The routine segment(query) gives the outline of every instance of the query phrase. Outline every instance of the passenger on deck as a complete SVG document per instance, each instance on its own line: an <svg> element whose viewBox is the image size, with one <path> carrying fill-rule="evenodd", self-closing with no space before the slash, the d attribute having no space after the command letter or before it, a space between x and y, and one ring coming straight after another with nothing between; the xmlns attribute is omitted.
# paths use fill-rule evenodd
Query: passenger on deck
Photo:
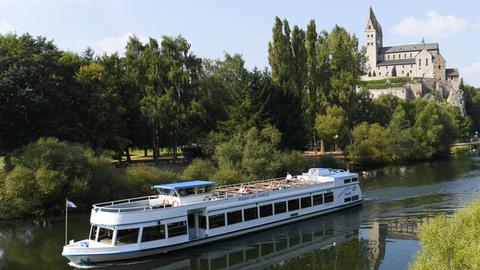
<svg viewBox="0 0 480 270"><path fill-rule="evenodd" d="M241 186L239 191L241 192L239 193L245 194L243 193L248 193L249 191L249 189L247 185L243 185Z"/></svg>
<svg viewBox="0 0 480 270"><path fill-rule="evenodd" d="M291 174L287 173L286 180L289 181L293 179L293 176Z"/></svg>

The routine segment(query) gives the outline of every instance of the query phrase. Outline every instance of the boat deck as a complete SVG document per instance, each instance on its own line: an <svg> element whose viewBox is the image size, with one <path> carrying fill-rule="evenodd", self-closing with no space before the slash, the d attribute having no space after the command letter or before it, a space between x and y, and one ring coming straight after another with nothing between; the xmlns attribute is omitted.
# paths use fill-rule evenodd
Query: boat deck
<svg viewBox="0 0 480 270"><path fill-rule="evenodd" d="M316 184L333 185L334 179L330 177L318 178L314 180L307 176L300 175L289 178L276 178L264 180L241 183L215 187L211 193L207 197L213 201L254 194L301 187ZM146 211L161 208L173 207L170 205L161 203L161 197L164 195L156 195L101 203L93 205L93 209L96 211L111 212L121 212Z"/></svg>

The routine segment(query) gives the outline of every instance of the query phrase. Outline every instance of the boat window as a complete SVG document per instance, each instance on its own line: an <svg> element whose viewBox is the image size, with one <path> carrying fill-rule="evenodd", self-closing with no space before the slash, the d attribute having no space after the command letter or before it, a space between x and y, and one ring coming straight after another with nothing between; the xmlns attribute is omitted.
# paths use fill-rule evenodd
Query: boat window
<svg viewBox="0 0 480 270"><path fill-rule="evenodd" d="M299 209L299 199L292 199L294 200L289 200L288 203L288 211L294 211Z"/></svg>
<svg viewBox="0 0 480 270"><path fill-rule="evenodd" d="M107 244L112 244L113 234L113 230L100 227L99 231L98 240L100 242Z"/></svg>
<svg viewBox="0 0 480 270"><path fill-rule="evenodd" d="M258 217L257 207L252 207L254 208L248 208L243 210L244 212L244 220L247 221L255 219L259 218Z"/></svg>
<svg viewBox="0 0 480 270"><path fill-rule="evenodd" d="M242 221L242 211L240 210L236 211L228 212L227 215L227 219L228 225L236 224L237 223L241 223Z"/></svg>
<svg viewBox="0 0 480 270"><path fill-rule="evenodd" d="M199 228L204 229L206 229L206 216L202 215L199 215Z"/></svg>
<svg viewBox="0 0 480 270"><path fill-rule="evenodd" d="M211 192L213 187L214 186L208 185L210 186L205 186L197 187L197 194L206 193Z"/></svg>
<svg viewBox="0 0 480 270"><path fill-rule="evenodd" d="M301 208L307 208L312 206L311 197L312 196L307 196L309 197L302 197L301 200Z"/></svg>
<svg viewBox="0 0 480 270"><path fill-rule="evenodd" d="M313 205L316 206L314 205L319 205L323 204L323 194L317 194L319 195L315 195L312 197L313 201Z"/></svg>
<svg viewBox="0 0 480 270"><path fill-rule="evenodd" d="M225 214L223 213L221 214L213 215L209 216L209 228L211 229L220 227L225 226Z"/></svg>
<svg viewBox="0 0 480 270"><path fill-rule="evenodd" d="M170 196L177 197L177 194L174 189L171 189L168 194Z"/></svg>
<svg viewBox="0 0 480 270"><path fill-rule="evenodd" d="M275 214L285 213L286 211L286 202L284 201L282 202L280 202L274 203L274 208Z"/></svg>
<svg viewBox="0 0 480 270"><path fill-rule="evenodd" d="M352 182L357 182L358 180L358 178L354 177L353 179L352 177Z"/></svg>
<svg viewBox="0 0 480 270"><path fill-rule="evenodd" d="M344 179L344 183L347 184L345 183L350 183L351 181L351 179Z"/></svg>
<svg viewBox="0 0 480 270"><path fill-rule="evenodd" d="M269 205L263 205L259 207L260 213L260 217L265 217L273 215L273 208L271 204L267 204Z"/></svg>
<svg viewBox="0 0 480 270"><path fill-rule="evenodd" d="M171 190L170 189L158 188L157 191L159 195L168 195Z"/></svg>
<svg viewBox="0 0 480 270"><path fill-rule="evenodd" d="M359 195L354 195L356 196L352 196L352 201L358 200L359 199Z"/></svg>
<svg viewBox="0 0 480 270"><path fill-rule="evenodd" d="M333 192L329 192L324 194L324 199L325 203L329 203L334 201L334 199Z"/></svg>
<svg viewBox="0 0 480 270"><path fill-rule="evenodd" d="M180 222L177 222L168 224L168 236L169 238L173 237L187 234L187 229L186 222L184 221Z"/></svg>
<svg viewBox="0 0 480 270"><path fill-rule="evenodd" d="M143 228L143 232L141 241L144 242L152 241L156 240L165 239L165 225L161 224L161 225L146 227Z"/></svg>
<svg viewBox="0 0 480 270"><path fill-rule="evenodd" d="M92 226L91 230L90 239L94 241L96 240L96 236L98 227L96 226Z"/></svg>
<svg viewBox="0 0 480 270"><path fill-rule="evenodd" d="M351 197L348 197L344 199L344 202L350 202L351 201Z"/></svg>
<svg viewBox="0 0 480 270"><path fill-rule="evenodd" d="M188 188L186 189L179 189L178 192L180 196L186 196L195 195L195 188Z"/></svg>
<svg viewBox="0 0 480 270"><path fill-rule="evenodd" d="M135 228L133 229L128 229L118 230L117 232L116 245L120 245L133 244L138 242L139 228Z"/></svg>

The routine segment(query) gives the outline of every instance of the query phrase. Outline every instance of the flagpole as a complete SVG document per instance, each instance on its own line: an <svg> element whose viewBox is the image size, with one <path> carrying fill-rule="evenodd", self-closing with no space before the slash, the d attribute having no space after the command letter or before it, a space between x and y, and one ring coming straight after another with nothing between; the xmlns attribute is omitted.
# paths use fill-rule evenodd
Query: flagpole
<svg viewBox="0 0 480 270"><path fill-rule="evenodd" d="M67 197L65 200L65 245L67 245L67 234L68 226L67 228L68 222L68 210Z"/></svg>

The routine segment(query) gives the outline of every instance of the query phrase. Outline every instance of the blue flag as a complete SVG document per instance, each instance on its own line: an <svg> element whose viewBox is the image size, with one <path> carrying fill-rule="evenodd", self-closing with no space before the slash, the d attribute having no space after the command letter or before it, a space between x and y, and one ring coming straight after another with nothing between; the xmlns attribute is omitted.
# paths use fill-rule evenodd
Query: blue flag
<svg viewBox="0 0 480 270"><path fill-rule="evenodd" d="M76 208L77 206L72 202L68 200L66 200L66 206L69 208Z"/></svg>

